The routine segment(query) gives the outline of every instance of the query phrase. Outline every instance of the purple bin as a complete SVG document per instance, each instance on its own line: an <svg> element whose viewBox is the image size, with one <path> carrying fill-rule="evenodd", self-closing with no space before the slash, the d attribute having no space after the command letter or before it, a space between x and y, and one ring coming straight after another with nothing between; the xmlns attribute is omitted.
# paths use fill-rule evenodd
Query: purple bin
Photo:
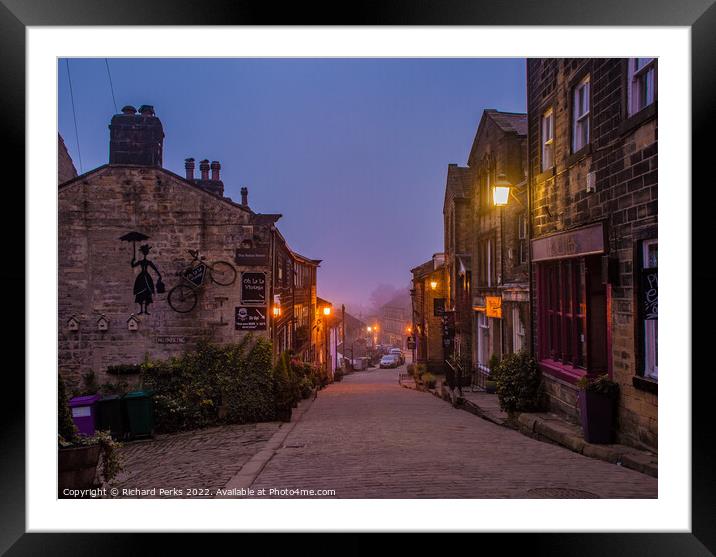
<svg viewBox="0 0 716 557"><path fill-rule="evenodd" d="M95 434L96 402L101 398L98 394L94 395L75 397L69 400L69 406L71 410L73 420L80 434L89 436Z"/></svg>

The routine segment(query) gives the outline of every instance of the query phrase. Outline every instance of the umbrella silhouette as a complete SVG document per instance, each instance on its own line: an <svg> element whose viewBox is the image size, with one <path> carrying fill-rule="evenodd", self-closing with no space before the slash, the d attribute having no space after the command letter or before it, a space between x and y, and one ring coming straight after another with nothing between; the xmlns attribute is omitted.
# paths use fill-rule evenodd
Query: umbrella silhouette
<svg viewBox="0 0 716 557"><path fill-rule="evenodd" d="M129 241L133 242L133 259L136 259L136 242L145 240L150 237L138 232L134 231L126 234L119 238L120 240L125 241Z"/></svg>

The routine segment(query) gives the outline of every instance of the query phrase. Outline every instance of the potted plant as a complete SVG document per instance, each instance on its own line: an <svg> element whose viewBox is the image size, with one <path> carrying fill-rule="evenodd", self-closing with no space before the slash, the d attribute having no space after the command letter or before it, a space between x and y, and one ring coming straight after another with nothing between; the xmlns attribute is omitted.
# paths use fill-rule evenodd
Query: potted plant
<svg viewBox="0 0 716 557"><path fill-rule="evenodd" d="M585 441L592 443L612 443L614 430L616 404L619 392L619 385L608 378L607 373L597 376L584 376L577 382L581 418Z"/></svg>
<svg viewBox="0 0 716 557"><path fill-rule="evenodd" d="M121 445L113 440L109 432L100 431L90 436L80 435L73 421L66 394L64 381L59 376L58 393L58 490L61 498L65 489L88 489L97 485L98 464L100 464L100 476L103 482L111 482L121 469L118 450Z"/></svg>

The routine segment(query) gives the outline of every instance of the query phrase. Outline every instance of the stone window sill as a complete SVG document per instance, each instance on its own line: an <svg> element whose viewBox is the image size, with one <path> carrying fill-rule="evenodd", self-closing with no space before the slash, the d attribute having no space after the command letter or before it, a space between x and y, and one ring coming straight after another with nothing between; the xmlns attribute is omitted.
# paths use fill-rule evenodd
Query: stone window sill
<svg viewBox="0 0 716 557"><path fill-rule="evenodd" d="M555 169L556 168L552 167L539 174L535 177L535 182L540 183L545 181L551 178L555 175Z"/></svg>
<svg viewBox="0 0 716 557"><path fill-rule="evenodd" d="M592 149L591 142L575 153L574 153L567 158L567 167L571 166L575 164L590 154Z"/></svg>
<svg viewBox="0 0 716 557"><path fill-rule="evenodd" d="M633 376L633 384L635 388L648 392L655 394L658 394L658 382L652 379L640 376Z"/></svg>
<svg viewBox="0 0 716 557"><path fill-rule="evenodd" d="M633 131L640 126L657 116L657 103L655 100L653 103L645 108L622 121L619 125L618 130L618 134L621 136L625 135Z"/></svg>

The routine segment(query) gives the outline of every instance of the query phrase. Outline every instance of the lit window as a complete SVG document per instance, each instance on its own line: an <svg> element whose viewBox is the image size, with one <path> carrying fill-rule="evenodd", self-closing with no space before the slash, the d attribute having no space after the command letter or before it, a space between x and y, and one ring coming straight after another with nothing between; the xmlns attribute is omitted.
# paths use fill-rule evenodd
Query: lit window
<svg viewBox="0 0 716 557"><path fill-rule="evenodd" d="M587 145L590 140L589 118L590 110L590 77L586 76L573 90L572 107L573 118L572 119L572 152L575 153Z"/></svg>
<svg viewBox="0 0 716 557"><path fill-rule="evenodd" d="M635 114L653 103L655 99L656 89L656 58L631 58L628 64L628 103L629 115Z"/></svg>
<svg viewBox="0 0 716 557"><path fill-rule="evenodd" d="M513 352L516 353L522 350L525 346L525 330L524 326L520 317L520 313L519 308L515 307L513 309Z"/></svg>
<svg viewBox="0 0 716 557"><path fill-rule="evenodd" d="M541 159L542 163L541 167L543 171L552 168L554 165L554 114L552 109L550 107L543 115L541 128L542 132L542 155Z"/></svg>

